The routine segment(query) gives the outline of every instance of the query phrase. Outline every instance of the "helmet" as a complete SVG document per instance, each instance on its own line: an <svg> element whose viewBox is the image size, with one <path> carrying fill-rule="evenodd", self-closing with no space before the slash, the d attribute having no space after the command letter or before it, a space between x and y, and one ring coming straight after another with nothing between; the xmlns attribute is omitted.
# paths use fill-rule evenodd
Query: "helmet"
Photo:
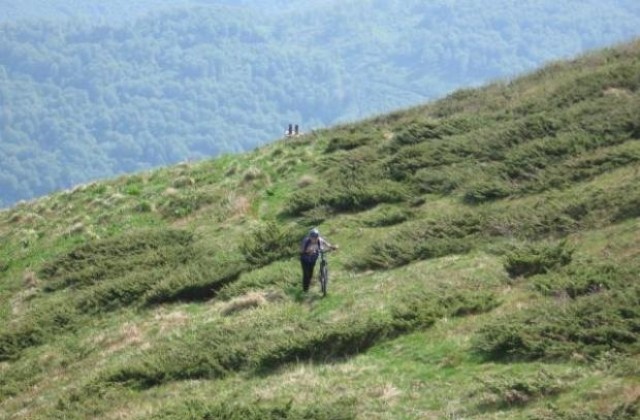
<svg viewBox="0 0 640 420"><path fill-rule="evenodd" d="M311 237L317 237L319 236L319 232L317 228L314 228L310 230L309 235Z"/></svg>

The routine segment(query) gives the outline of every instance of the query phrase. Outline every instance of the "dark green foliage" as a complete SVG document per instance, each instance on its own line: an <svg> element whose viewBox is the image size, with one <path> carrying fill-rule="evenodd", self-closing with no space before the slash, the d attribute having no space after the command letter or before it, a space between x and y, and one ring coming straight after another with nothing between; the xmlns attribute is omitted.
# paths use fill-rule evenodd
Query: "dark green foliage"
<svg viewBox="0 0 640 420"><path fill-rule="evenodd" d="M507 197L512 193L512 188L505 181L492 179L482 182L476 182L469 186L464 193L463 201L468 204L478 204Z"/></svg>
<svg viewBox="0 0 640 420"><path fill-rule="evenodd" d="M583 296L619 288L628 284L633 284L637 277L636 267L604 262L597 262L577 261L560 270L543 276L537 276L533 281L534 288L545 295L554 296L567 296L574 299Z"/></svg>
<svg viewBox="0 0 640 420"><path fill-rule="evenodd" d="M195 212L201 208L214 202L215 198L206 192L204 193L194 190L187 190L166 197L160 204L158 208L161 214L165 217L171 219L175 219L185 217Z"/></svg>
<svg viewBox="0 0 640 420"><path fill-rule="evenodd" d="M77 293L64 299L64 304L47 302L34 305L25 317L0 333L0 359L14 358L25 348L40 345L62 333L73 330L86 321L84 317L92 314L116 310L139 302L147 295L152 303L161 299L156 284L163 281L175 287L169 291L164 289L163 300L171 300L167 295L176 300L185 296L189 283L176 281L185 268L180 268L194 257L192 234L186 231L157 229L136 231L115 237L84 244L44 265L39 272L41 278L45 283L44 290L53 295L64 293L63 289L80 289ZM206 299L213 296L213 291L206 291ZM222 280L214 279L209 282L215 285ZM192 286L194 278L187 276Z"/></svg>
<svg viewBox="0 0 640 420"><path fill-rule="evenodd" d="M540 410L531 418L537 420L582 420L586 419L593 420L617 420L636 419L640 417L640 397L637 397L630 401L617 404L611 409L604 413L599 411L585 409L581 407L567 410L557 408L552 405L549 409Z"/></svg>
<svg viewBox="0 0 640 420"><path fill-rule="evenodd" d="M10 261L0 260L0 273L3 273L7 271L10 267Z"/></svg>
<svg viewBox="0 0 640 420"><path fill-rule="evenodd" d="M169 267L151 268L141 271L136 270L119 276L108 281L104 281L79 293L76 298L76 303L79 310L85 313L98 313L111 311L130 306L142 299L149 291L154 289L155 284L161 281L174 276L174 272L179 269L175 266Z"/></svg>
<svg viewBox="0 0 640 420"><path fill-rule="evenodd" d="M425 168L434 168L459 162L464 159L460 156L455 154L451 148L440 142L436 144L430 143L409 146L401 149L386 160L385 165L390 177L394 180L401 181L409 179L419 170Z"/></svg>
<svg viewBox="0 0 640 420"><path fill-rule="evenodd" d="M244 261L231 259L223 262L217 261L196 261L192 264L188 264L175 269L161 280L156 282L145 290L144 299L147 304L157 304L180 301L193 302L205 301L215 297L223 287L237 280L241 273L248 268Z"/></svg>
<svg viewBox="0 0 640 420"><path fill-rule="evenodd" d="M429 169L419 169L413 177L413 181L416 185L420 193L438 193L443 195L451 193L455 190L462 184L461 175L456 174L454 170L448 171L441 171Z"/></svg>
<svg viewBox="0 0 640 420"><path fill-rule="evenodd" d="M354 129L347 132L340 132L338 136L331 138L325 150L326 153L332 153L341 150L350 150L372 143L377 138L381 138L380 134L366 131L362 133Z"/></svg>
<svg viewBox="0 0 640 420"><path fill-rule="evenodd" d="M17 358L22 350L29 347L41 345L50 338L63 333L74 330L81 322L80 315L74 307L69 304L53 303L42 304L22 318L19 322L8 324L0 332L0 361Z"/></svg>
<svg viewBox="0 0 640 420"><path fill-rule="evenodd" d="M373 317L362 317L360 313L338 321L329 321L305 317L300 313L255 319L252 323L240 329L231 325L217 326L212 324L192 335L157 346L123 365L108 372L99 380L103 383L117 383L140 389L152 387L171 381L204 378L210 379L221 378L238 371L248 371L261 375L285 364L302 360L322 362L344 358L363 352L379 342L432 325L439 318L445 316L458 316L490 310L498 304L492 293L477 293L473 290L443 290L438 294L420 290L407 296L392 307L389 315Z"/></svg>
<svg viewBox="0 0 640 420"><path fill-rule="evenodd" d="M559 107L565 107L595 97L602 95L607 89L615 88L622 89L627 89L631 91L637 91L639 83L637 73L638 63L619 60L615 60L612 65L604 65L597 69L575 78L558 89L552 96L551 100L553 104Z"/></svg>
<svg viewBox="0 0 640 420"><path fill-rule="evenodd" d="M560 359L566 360L577 355L589 358L611 351L627 354L636 354L640 349L640 288L636 283L616 290L583 297L568 301L550 301L544 304L498 320L482 328L475 340L474 348L488 359L505 361L516 359L532 360L539 359L555 360Z"/></svg>
<svg viewBox="0 0 640 420"><path fill-rule="evenodd" d="M411 330L429 327L442 317L464 316L489 311L500 304L492 292L461 289L455 290L442 287L434 291L416 291L395 304L392 309L393 318L398 327Z"/></svg>
<svg viewBox="0 0 640 420"><path fill-rule="evenodd" d="M12 361L11 369L5 370L0 377L0 400L5 400L9 398L18 396L28 388L36 383L41 379L41 375L46 372L46 368L43 363L35 363L19 361Z"/></svg>
<svg viewBox="0 0 640 420"><path fill-rule="evenodd" d="M362 151L358 149L350 152L343 152L332 155L322 163L322 181L298 191L291 197L284 213L288 215L298 216L317 207L325 206L337 212L353 212L365 210L382 203L398 203L411 197L411 192L406 185L388 179L385 168L378 164L379 158L373 149Z"/></svg>
<svg viewBox="0 0 640 420"><path fill-rule="evenodd" d="M413 145L424 142L428 140L437 139L441 138L441 134L438 128L438 123L434 121L425 121L423 122L416 122L406 126L403 126L399 132L395 134L391 145L392 149L397 149L404 146Z"/></svg>
<svg viewBox="0 0 640 420"><path fill-rule="evenodd" d="M410 210L400 207L392 207L382 206L373 213L365 217L361 218L363 225L370 227L381 227L390 226L402 223L410 219L412 215Z"/></svg>
<svg viewBox="0 0 640 420"><path fill-rule="evenodd" d="M282 403L258 401L250 405L243 403L218 403L209 401L205 402L193 400L162 410L150 418L161 420L181 420L187 418L194 419L241 420L329 420L348 420L356 418L355 401L344 399L333 400L333 396L328 396L312 404L307 404L303 407L296 407L291 401Z"/></svg>
<svg viewBox="0 0 640 420"><path fill-rule="evenodd" d="M468 290L464 289L460 290L455 290L440 288L436 293L436 303L443 308L446 316L465 316L487 312L499 306L500 302L492 291L486 290Z"/></svg>
<svg viewBox="0 0 640 420"><path fill-rule="evenodd" d="M619 185L612 185L606 189L595 188L577 189L567 193L551 193L542 194L533 202L525 202L517 206L505 206L503 210L493 208L479 209L483 216L484 221L482 225L483 230L492 235L505 235L538 240L551 237L561 237L578 230L597 227L637 217L639 211L637 206L640 195L640 183L624 183Z"/></svg>
<svg viewBox="0 0 640 420"><path fill-rule="evenodd" d="M361 256L350 263L351 267L358 270L373 269L388 269L408 264L414 261L425 259L436 258L454 254L463 254L469 252L472 248L472 244L469 238L460 238L424 237L419 234L413 234L407 232L403 235L399 235L381 242L375 243L368 247L367 254Z"/></svg>
<svg viewBox="0 0 640 420"><path fill-rule="evenodd" d="M402 202L410 196L404 185L391 181L385 180L381 180L377 182L361 185L355 184L347 186L343 186L331 189L326 196L322 197L320 203L325 204L338 212L354 212L368 209L378 204L385 203L395 203Z"/></svg>
<svg viewBox="0 0 640 420"><path fill-rule="evenodd" d="M516 122L514 126L510 128L501 134L500 138L503 142L503 146L512 146L530 140L554 137L561 127L565 125L559 120L544 113L528 116Z"/></svg>
<svg viewBox="0 0 640 420"><path fill-rule="evenodd" d="M159 267L170 267L186 262L193 254L192 246L193 238L191 232L171 229L152 229L135 231L111 238L93 241L78 247L70 252L44 264L38 273L39 278L45 283L44 291L52 292L69 287L79 288L117 278L129 273L138 271L153 270Z"/></svg>
<svg viewBox="0 0 640 420"><path fill-rule="evenodd" d="M481 221L476 214L464 213L449 217L445 217L435 220L425 220L403 225L387 236L369 245L365 251L348 264L353 268L362 270L367 269L385 269L400 266L418 260L440 257L448 255L465 253L471 250L475 240L473 236L481 230Z"/></svg>
<svg viewBox="0 0 640 420"><path fill-rule="evenodd" d="M529 277L538 274L543 274L556 268L564 266L570 263L572 259L573 250L568 247L564 240L555 244L551 243L545 243L527 244L512 250L506 253L504 267L511 278L520 277Z"/></svg>
<svg viewBox="0 0 640 420"><path fill-rule="evenodd" d="M540 370L534 376L525 378L509 376L490 378L475 378L480 384L477 390L472 393L472 396L477 396L480 400L478 406L481 411L496 410L503 409L515 406L522 406L533 402L542 398L557 395L564 391L567 385L560 380L544 370Z"/></svg>
<svg viewBox="0 0 640 420"><path fill-rule="evenodd" d="M301 229L288 226L284 226L275 222L269 222L253 229L253 231L245 237L243 242L240 247L240 251L244 256L247 263L256 268L264 266L281 259L291 258L299 252L299 245L306 232Z"/></svg>
<svg viewBox="0 0 640 420"><path fill-rule="evenodd" d="M597 149L590 153L583 153L578 156L568 159L557 165L549 166L537 173L531 182L522 183L517 187L520 192L534 193L554 188L566 188L578 182L590 180L599 175L622 167L640 162L640 141L629 141L620 145Z"/></svg>
<svg viewBox="0 0 640 420"><path fill-rule="evenodd" d="M325 199L331 192L328 186L323 182L318 183L295 192L290 198L285 208L284 213L288 215L296 216L300 216L316 208L322 207L327 208L329 207Z"/></svg>

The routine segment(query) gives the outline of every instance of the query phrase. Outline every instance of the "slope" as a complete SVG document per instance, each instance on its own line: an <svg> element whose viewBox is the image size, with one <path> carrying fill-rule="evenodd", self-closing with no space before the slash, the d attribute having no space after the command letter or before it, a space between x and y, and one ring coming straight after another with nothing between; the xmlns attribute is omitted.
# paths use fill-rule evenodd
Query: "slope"
<svg viewBox="0 0 640 420"><path fill-rule="evenodd" d="M433 103L276 142L242 155L231 155L84 185L0 212L0 396L0 412L5 417L56 418L618 418L637 416L640 409L639 340L640 182L640 43L634 42L551 65L510 82L460 91ZM307 295L300 294L296 247L303 234L313 225L342 248L330 257L332 279L329 296L322 299L316 288Z"/></svg>

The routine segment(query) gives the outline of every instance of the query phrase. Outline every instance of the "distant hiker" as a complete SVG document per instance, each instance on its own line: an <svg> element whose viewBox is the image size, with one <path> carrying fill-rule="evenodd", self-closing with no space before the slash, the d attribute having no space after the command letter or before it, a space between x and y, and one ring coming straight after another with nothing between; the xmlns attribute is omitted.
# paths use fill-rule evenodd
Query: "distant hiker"
<svg viewBox="0 0 640 420"><path fill-rule="evenodd" d="M320 236L318 229L314 228L308 234L302 241L300 257L303 277L302 278L302 287L304 292L308 292L316 262L319 256L320 250L330 249L335 250L339 248L326 241L323 237Z"/></svg>
<svg viewBox="0 0 640 420"><path fill-rule="evenodd" d="M297 123L294 128L294 132L295 136L298 136L299 134L299 127Z"/></svg>
<svg viewBox="0 0 640 420"><path fill-rule="evenodd" d="M293 126L294 125L290 124L289 123L288 128L286 132L286 135L289 137L293 135Z"/></svg>

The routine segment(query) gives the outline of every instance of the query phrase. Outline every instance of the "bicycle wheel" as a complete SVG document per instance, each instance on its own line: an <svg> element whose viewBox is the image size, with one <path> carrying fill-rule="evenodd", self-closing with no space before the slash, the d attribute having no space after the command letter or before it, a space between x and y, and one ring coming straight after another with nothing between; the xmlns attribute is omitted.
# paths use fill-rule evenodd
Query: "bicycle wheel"
<svg viewBox="0 0 640 420"><path fill-rule="evenodd" d="M321 291L324 297L327 293L329 277L328 272L328 268L326 263L322 262L321 264L320 271L320 277Z"/></svg>

